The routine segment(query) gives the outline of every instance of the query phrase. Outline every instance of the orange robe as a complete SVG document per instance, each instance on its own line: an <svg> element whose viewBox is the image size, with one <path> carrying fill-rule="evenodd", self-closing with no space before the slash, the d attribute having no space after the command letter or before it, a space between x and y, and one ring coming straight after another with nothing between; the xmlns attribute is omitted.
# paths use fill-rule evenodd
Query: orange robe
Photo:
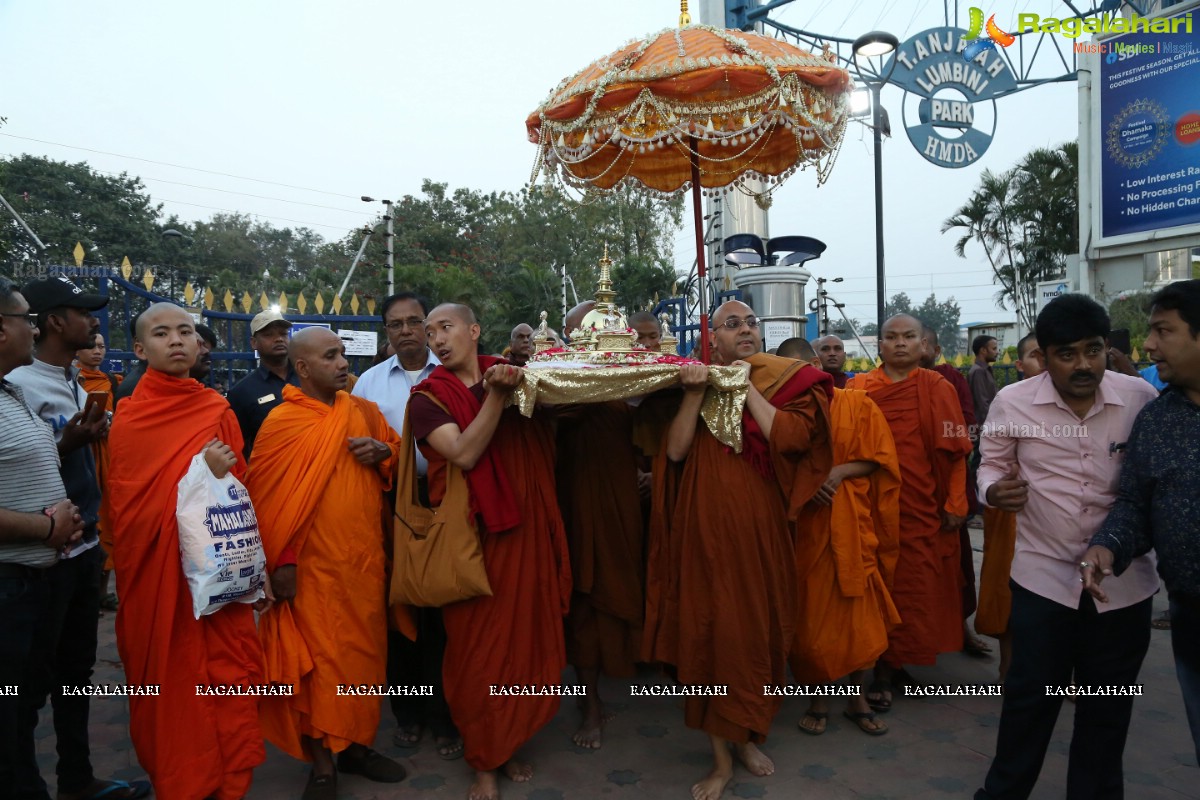
<svg viewBox="0 0 1200 800"><path fill-rule="evenodd" d="M979 597L975 621L976 633L997 637L1007 632L1011 606L1010 572L1015 549L1016 531L1016 514L985 506L983 510L984 542L984 553L980 574Z"/></svg>
<svg viewBox="0 0 1200 800"><path fill-rule="evenodd" d="M632 443L633 408L623 402L585 405L558 417L558 499L566 530L574 589L566 634L567 661L578 668L599 669L613 677L633 677L641 641L644 610L643 522L637 480L638 458Z"/></svg>
<svg viewBox="0 0 1200 800"><path fill-rule="evenodd" d="M492 596L479 597L442 607L447 640L443 664L444 689L451 716L463 739L466 761L475 770L496 770L555 716L561 703L558 696L492 696L490 686L559 686L566 665L563 624L570 603L571 579L566 539L555 491L555 447L552 429L545 420L523 418L515 407L506 409L488 448L495 455L521 517L516 527L497 534L480 529L481 544ZM428 457L430 501L438 505L444 493L446 460L424 442L420 449ZM425 394L431 382L423 382L414 394ZM481 365L495 363L481 356Z"/></svg>
<svg viewBox="0 0 1200 800"><path fill-rule="evenodd" d="M760 465L720 444L699 419L691 450L682 465L669 462L663 447L655 463L647 584L647 603L643 654L646 660L674 665L680 684L729 687L726 696L688 697L685 706L685 724L736 743L762 742L783 699L765 694L764 685L786 685L787 656L795 633L796 579L792 524L832 468L827 396L820 386L832 379L810 366L764 353L751 357L751 381L769 401L781 390L792 398L776 411L765 455L769 464Z"/></svg>
<svg viewBox="0 0 1200 800"><path fill-rule="evenodd" d="M140 764L147 770L159 800L197 800L211 795L222 800L244 797L250 786L253 768L265 759L255 696L197 696L196 686L247 686L263 684L263 661L250 604L232 603L198 620L194 619L192 596L182 569L176 514L177 486L193 459L214 436L232 448L239 461L232 474L241 477L245 467L241 457L242 439L237 420L225 399L192 379L178 379L148 368L135 395L126 398L110 432L109 509L116 536L114 558L119 602L116 623L118 649L129 685L159 684L160 696L130 697L130 733Z"/></svg>
<svg viewBox="0 0 1200 800"><path fill-rule="evenodd" d="M871 666L888 647L888 634L901 620L888 588L893 579L899 548L899 498L901 475L893 437L882 413L862 390L835 390L830 409L834 465L865 460L879 465L871 475L842 480L830 507L811 502L801 511L796 528L796 557L799 600L797 630L789 662L796 680L803 685L830 682Z"/></svg>
<svg viewBox="0 0 1200 800"><path fill-rule="evenodd" d="M384 491L391 486L400 440L374 403L339 391L332 407L291 386L283 387L283 402L266 418L256 440L246 484L256 509L269 572L276 570L285 551L297 567L297 595L290 601L277 603L259 618L259 631L270 681L293 686L293 696L265 697L259 707L264 737L294 758L311 761L301 736L317 739L335 754L355 743L370 747L376 737L381 707L378 696L338 695L338 684L385 685L387 635L385 557L381 512ZM370 437L389 445L390 455L376 466L364 466L349 452L347 438Z"/></svg>
<svg viewBox="0 0 1200 800"><path fill-rule="evenodd" d="M110 413L114 411L115 401L113 392L114 384L107 372L80 367L79 378L85 392L89 394L102 392L107 395L106 410ZM95 462L97 481L103 498L106 492L109 453L108 455L108 439L99 439L91 445ZM104 570L113 570L113 533L110 524L107 524L105 504L102 499L98 528L99 540L106 554ZM115 383L119 385L123 376L114 374Z"/></svg>
<svg viewBox="0 0 1200 800"><path fill-rule="evenodd" d="M967 515L966 456L971 449L958 399L953 387L935 371L917 368L903 381L893 382L880 367L851 379L847 388L866 390L886 417L894 439L903 475L900 496L900 549L891 594L903 621L889 636L889 647L880 660L889 666L934 664L939 653L962 650L963 630L959 531L942 531L942 509L959 516Z"/></svg>

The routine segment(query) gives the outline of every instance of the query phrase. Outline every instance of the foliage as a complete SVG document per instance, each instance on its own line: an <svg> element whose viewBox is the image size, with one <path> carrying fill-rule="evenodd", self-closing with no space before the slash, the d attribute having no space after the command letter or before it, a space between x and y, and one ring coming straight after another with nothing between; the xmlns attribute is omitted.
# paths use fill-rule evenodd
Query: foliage
<svg viewBox="0 0 1200 800"><path fill-rule="evenodd" d="M913 306L906 293L901 292L893 296L885 306L885 319L898 314L908 314L917 318L937 332L939 342L946 357L950 358L958 354L958 338L961 309L952 297L940 303L932 292L920 306ZM877 324L873 322L857 326L861 335L877 335Z"/></svg>
<svg viewBox="0 0 1200 800"><path fill-rule="evenodd" d="M393 204L395 289L421 292L432 302L453 301L470 304L481 318L485 348L496 352L507 343L509 330L520 321L536 325L541 311L548 311L551 327L562 327L564 274L568 288L566 309L594 295L600 260L608 248L619 303L631 311L671 292L674 281L672 242L682 218L682 201L662 203L631 191L576 202L555 189L527 187L517 192L482 192L425 180L418 196L406 195ZM337 242L327 242L309 228L279 228L245 214L217 213L205 222L163 218L138 177L104 175L84 163L68 164L31 156L0 160L0 189L49 247L44 257L12 218L0 219L0 252L12 260L72 265L75 241L83 242L86 264L116 267L128 256L138 275L148 266L156 273L154 291L180 301L188 281L199 295L211 288L220 308L226 289L236 297L287 294L292 304L302 290L311 303L317 290L329 301L342 284L365 233L351 230ZM372 235L347 290L380 301L387 292L386 221L378 218L368 230Z"/></svg>
<svg viewBox="0 0 1200 800"><path fill-rule="evenodd" d="M138 263L156 262L161 254L161 237L157 223L162 206L151 202L140 179L125 173L113 176L97 172L83 162L72 164L26 155L0 161L0 191L47 247L44 260L57 264L74 264L73 252L76 242L82 243L88 262L117 264L126 256ZM6 211L0 214L0 252L11 263L43 261L43 256L32 239Z"/></svg>
<svg viewBox="0 0 1200 800"><path fill-rule="evenodd" d="M1146 291L1122 295L1112 302L1108 308L1112 330L1126 329L1130 330L1130 342L1132 347L1141 351L1145 340L1149 333L1149 314L1148 303L1154 292Z"/></svg>
<svg viewBox="0 0 1200 800"><path fill-rule="evenodd" d="M1076 142L1067 142L1055 148L1039 148L1027 153L1015 167L999 174L985 170L977 187L967 202L942 224L941 233L954 231L960 235L954 246L955 254L965 258L967 245L974 243L981 247L993 274L993 280L1002 286L995 299L1000 308L1015 307L1021 322L1028 328L1036 315L1036 282L1059 277L1064 274L1067 256L1078 251L1078 150Z"/></svg>

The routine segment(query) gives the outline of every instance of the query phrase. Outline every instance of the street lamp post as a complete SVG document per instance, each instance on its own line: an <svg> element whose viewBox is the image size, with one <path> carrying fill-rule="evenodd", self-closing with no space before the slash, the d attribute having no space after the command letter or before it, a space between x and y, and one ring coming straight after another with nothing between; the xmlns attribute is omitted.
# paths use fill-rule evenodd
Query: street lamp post
<svg viewBox="0 0 1200 800"><path fill-rule="evenodd" d="M886 297L882 189L882 137L886 132L890 137L890 127L885 110L881 108L880 96L882 87L888 82L895 67L896 59L892 59L885 71L874 67L864 76L863 70L859 69L859 77L863 78L871 93L874 158L874 172L876 227L877 327L877 335L882 339L882 329L885 318ZM867 59L884 57L895 51L900 42L893 34L881 31L873 31L859 37L853 44L853 50L856 61L860 57Z"/></svg>

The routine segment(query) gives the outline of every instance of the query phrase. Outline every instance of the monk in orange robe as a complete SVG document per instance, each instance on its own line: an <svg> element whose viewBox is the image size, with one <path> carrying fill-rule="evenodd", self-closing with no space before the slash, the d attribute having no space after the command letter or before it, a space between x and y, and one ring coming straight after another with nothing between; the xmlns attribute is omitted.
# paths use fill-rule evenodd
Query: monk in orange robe
<svg viewBox="0 0 1200 800"><path fill-rule="evenodd" d="M834 389L830 410L834 468L811 502L802 509L796 525L796 559L799 603L796 634L789 660L794 678L801 684L828 684L849 675L849 683L863 690L849 699L843 715L869 735L884 735L888 729L869 707L862 679L888 646L888 634L901 620L888 588L893 579L899 547L899 494L901 475L893 437L883 414L862 390ZM814 695L799 727L802 732L817 736L825 731L829 707L828 697ZM820 369L820 359L810 343L798 338L795 357Z"/></svg>
<svg viewBox="0 0 1200 800"><path fill-rule="evenodd" d="M1008 628L1012 597L1009 581L1016 540L1016 514L984 505L982 514L983 520L984 551L980 574L978 607L975 619L976 633L997 638L1000 646L999 681L1003 685L1011 659L1011 635ZM1016 362L1019 378L1023 380L1041 374L1045 368L1042 352L1038 347L1035 333L1029 333L1019 341L1017 347L1018 357Z"/></svg>
<svg viewBox="0 0 1200 800"><path fill-rule="evenodd" d="M401 441L373 402L345 393L349 368L341 339L327 328L309 328L293 335L288 355L301 385L283 388L283 401L265 420L255 441L247 483L256 511L277 603L258 620L270 682L294 686L292 696L266 696L259 708L264 737L293 758L314 762L305 798L336 797L336 772L359 774L378 782L399 782L407 774L399 764L370 749L379 724L381 706L378 695L348 695L338 686L385 685L387 625L385 586L385 555L381 517L384 491L390 486Z"/></svg>
<svg viewBox="0 0 1200 800"><path fill-rule="evenodd" d="M795 634L797 596L793 528L802 507L813 497L833 466L827 408L833 378L796 360L763 354L758 321L748 305L737 301L724 303L714 315L711 334L715 355L724 365L749 365L750 385L743 417L743 452L738 454L719 442L698 417L709 377L707 365L681 365L680 374L684 395L655 463L643 657L674 666L680 684L729 688L726 696L686 697L685 724L708 733L714 754L714 769L691 789L695 800L717 800L732 777L731 743L740 761L756 776L773 774L775 764L758 748L781 705L781 696L767 695L763 687L786 685L787 655Z"/></svg>
<svg viewBox="0 0 1200 800"><path fill-rule="evenodd" d="M193 600L182 569L176 513L177 487L195 455L202 452L215 475L244 475L240 427L223 397L186 376L199 351L192 317L174 304L158 303L146 310L138 319L134 353L149 364L136 392L122 403L110 433L109 507L116 536L114 560L120 603L116 621L118 651L130 686L159 685L159 696L129 697L130 733L140 764L147 770L160 800L237 799L248 794L253 770L265 757L257 710L257 696L198 694L196 686L231 687L259 686L263 683L263 658L250 605L233 602L198 620L193 615Z"/></svg>
<svg viewBox="0 0 1200 800"><path fill-rule="evenodd" d="M110 415L115 408L115 392L122 376L103 372L100 368L104 360L107 348L103 335L95 334L92 348L77 350L76 359L80 366L79 379L87 394L105 394L107 398L105 408ZM106 554L101 597L103 606L112 567L113 537L111 525L105 523L102 503L101 519L98 525L99 541ZM108 440L102 437L91 444L96 468L97 481L103 497L106 493L108 466Z"/></svg>
<svg viewBox="0 0 1200 800"><path fill-rule="evenodd" d="M445 494L448 462L463 470L477 522L491 593L443 607L447 641L443 665L446 700L463 739L466 761L477 773L468 795L471 800L494 800L499 797L497 770L518 783L532 779L532 766L516 761L515 752L557 713L561 698L552 694L515 696L492 693L492 689L558 687L566 664L562 623L570 602L571 578L565 533L556 501L554 478L554 437L545 420L522 418L516 408L503 409L508 396L523 378L523 370L491 356L476 356L480 328L470 307L445 303L426 315L426 330L430 348L442 364L414 388L408 409L413 435L429 461L428 482L431 502L438 505Z"/></svg>
<svg viewBox="0 0 1200 800"><path fill-rule="evenodd" d="M933 665L939 653L962 650L963 636L959 528L967 515L966 458L972 447L954 388L937 373L918 367L923 353L923 323L908 315L896 315L884 323L880 345L881 367L850 379L846 388L865 390L887 418L904 471L900 494L900 547L891 594L903 621L889 636L889 647L878 662L867 699L875 711L890 710L894 679L910 680L903 668L904 664Z"/></svg>

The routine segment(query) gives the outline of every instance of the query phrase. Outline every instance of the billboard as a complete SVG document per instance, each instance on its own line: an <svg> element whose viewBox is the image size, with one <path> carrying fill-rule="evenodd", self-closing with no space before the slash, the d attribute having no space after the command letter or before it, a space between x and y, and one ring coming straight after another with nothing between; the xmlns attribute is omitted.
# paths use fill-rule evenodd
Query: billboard
<svg viewBox="0 0 1200 800"><path fill-rule="evenodd" d="M1101 239L1110 239L1138 233L1200 225L1200 91L1200 40L1189 34L1162 32L1167 26L1157 26L1158 31L1140 30L1108 38L1094 46L1099 56L1100 211Z"/></svg>

